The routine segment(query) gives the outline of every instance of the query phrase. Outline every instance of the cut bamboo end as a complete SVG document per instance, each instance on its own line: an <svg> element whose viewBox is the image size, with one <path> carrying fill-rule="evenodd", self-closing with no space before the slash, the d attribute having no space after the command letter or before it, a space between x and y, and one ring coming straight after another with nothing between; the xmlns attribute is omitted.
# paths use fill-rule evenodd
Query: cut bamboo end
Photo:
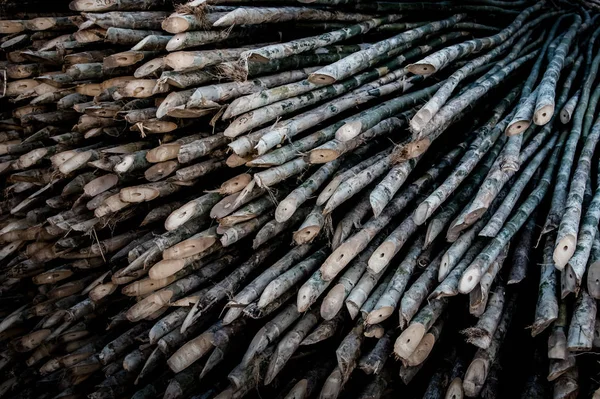
<svg viewBox="0 0 600 399"><path fill-rule="evenodd" d="M184 71L190 68L194 67L194 61L195 57L192 53L184 51L180 51L174 53L168 54L164 59L164 63L171 68L176 71Z"/></svg>
<svg viewBox="0 0 600 399"><path fill-rule="evenodd" d="M117 175L113 174L106 174L95 179L91 181L84 186L84 193L90 197L94 197L108 190L113 187L117 184L119 179Z"/></svg>
<svg viewBox="0 0 600 399"><path fill-rule="evenodd" d="M135 162L135 157L132 155L126 155L123 159L122 161L115 165L114 170L115 172L123 174L123 173L127 173L133 166Z"/></svg>
<svg viewBox="0 0 600 399"><path fill-rule="evenodd" d="M464 398L464 394L462 386L463 384L461 377L457 377L453 379L449 385L445 395L445 399L462 399Z"/></svg>
<svg viewBox="0 0 600 399"><path fill-rule="evenodd" d="M395 255L396 245L390 242L383 242L372 255L369 259L368 264L368 269L374 273L378 273L382 270L388 265L391 260L391 258Z"/></svg>
<svg viewBox="0 0 600 399"><path fill-rule="evenodd" d="M104 284L100 284L90 291L89 296L95 303L115 292L118 286L112 282L109 282Z"/></svg>
<svg viewBox="0 0 600 399"><path fill-rule="evenodd" d="M184 370L203 356L213 347L210 341L212 334L204 333L183 345L167 360L167 364L174 373L178 373Z"/></svg>
<svg viewBox="0 0 600 399"><path fill-rule="evenodd" d="M179 166L179 162L170 160L172 161L159 162L155 164L149 168L143 173L147 181L154 182L159 181L170 175L176 171Z"/></svg>
<svg viewBox="0 0 600 399"><path fill-rule="evenodd" d="M152 294L138 302L129 309L127 311L125 315L128 320L132 322L136 322L146 318L158 311L164 306L168 304L172 296L172 291L160 291Z"/></svg>
<svg viewBox="0 0 600 399"><path fill-rule="evenodd" d="M195 215L196 205L194 202L189 202L178 209L172 212L167 218L165 222L165 228L168 232L174 230L182 225L191 219Z"/></svg>
<svg viewBox="0 0 600 399"><path fill-rule="evenodd" d="M41 329L25 335L15 343L15 350L18 352L27 352L32 350L38 347L51 334L52 330L48 329Z"/></svg>
<svg viewBox="0 0 600 399"><path fill-rule="evenodd" d="M413 134L418 134L422 131L425 126L433 117L430 111L425 107L423 107L416 113L410 121L409 124L410 129Z"/></svg>
<svg viewBox="0 0 600 399"><path fill-rule="evenodd" d="M542 126L548 123L551 119L554 113L554 106L552 105L546 105L541 108L534 113L533 121L536 125L541 126Z"/></svg>
<svg viewBox="0 0 600 399"><path fill-rule="evenodd" d="M0 34L12 34L21 32L25 30L24 22L20 20L4 20L0 21Z"/></svg>
<svg viewBox="0 0 600 399"><path fill-rule="evenodd" d="M31 279L35 285L52 284L61 281L70 277L73 275L73 271L69 269L63 270L58 270L41 273Z"/></svg>
<svg viewBox="0 0 600 399"><path fill-rule="evenodd" d="M524 131L528 129L531 124L531 121L527 120L520 120L511 124L507 127L505 132L507 136L512 136L523 133Z"/></svg>
<svg viewBox="0 0 600 399"><path fill-rule="evenodd" d="M144 55L137 51L126 51L120 53L108 56L103 59L103 68L107 69L130 66L135 64L142 60L143 60Z"/></svg>
<svg viewBox="0 0 600 399"><path fill-rule="evenodd" d="M481 271L476 268L468 268L463 274L459 282L458 291L463 294L467 294L471 292L478 285L481 278Z"/></svg>
<svg viewBox="0 0 600 399"><path fill-rule="evenodd" d="M139 203L152 200L158 197L160 194L159 190L149 187L144 187L139 186L135 187L131 187L122 189L120 193L120 198L123 202L130 203Z"/></svg>
<svg viewBox="0 0 600 399"><path fill-rule="evenodd" d="M418 206L413 213L412 217L414 222L418 225L422 225L426 222L430 212L429 209L430 208L428 203L426 202L422 202L422 203L418 205Z"/></svg>
<svg viewBox="0 0 600 399"><path fill-rule="evenodd" d="M287 394L283 399L302 399L308 397L308 379L303 379L298 381ZM298 0L301 2L309 2L309 0Z"/></svg>
<svg viewBox="0 0 600 399"><path fill-rule="evenodd" d="M182 242L174 246L163 251L163 260L174 260L183 259L200 253L204 251L210 247L217 242L217 238L214 236L202 237L194 239L189 239Z"/></svg>
<svg viewBox="0 0 600 399"><path fill-rule="evenodd" d="M416 75L428 75L437 72L436 68L434 65L426 63L417 63L413 64L410 64L404 68L410 72Z"/></svg>
<svg viewBox="0 0 600 399"><path fill-rule="evenodd" d="M313 301L312 302L313 294L313 289L310 285L306 285L301 286L298 292L297 299L297 308L299 312L303 312L307 311L310 306L312 305Z"/></svg>
<svg viewBox="0 0 600 399"><path fill-rule="evenodd" d="M304 228L293 233L293 239L296 244L299 245L305 244L313 241L317 236L321 230L321 226L314 225L316 226L308 226Z"/></svg>
<svg viewBox="0 0 600 399"><path fill-rule="evenodd" d="M471 362L466 372L465 377L463 383L463 389L465 394L469 397L477 397L482 389L486 379L488 371L486 362L481 359L476 359Z"/></svg>
<svg viewBox="0 0 600 399"><path fill-rule="evenodd" d="M574 236L569 234L562 238L558 241L553 254L553 258L555 265L557 269L562 271L565 267L575 252L576 248L577 240Z"/></svg>
<svg viewBox="0 0 600 399"><path fill-rule="evenodd" d="M167 286L175 280L175 276L171 276L163 279L155 279L149 278L137 281L135 281L128 285L124 287L121 291L124 295L129 296L140 296L149 294Z"/></svg>
<svg viewBox="0 0 600 399"><path fill-rule="evenodd" d="M135 78L143 78L151 76L155 74L157 75L164 67L164 62L162 57L153 59L145 63L135 70L134 75Z"/></svg>
<svg viewBox="0 0 600 399"><path fill-rule="evenodd" d="M448 253L444 253L441 260L440 265L438 272L438 282L442 282L448 275L450 271L449 268L450 261Z"/></svg>
<svg viewBox="0 0 600 399"><path fill-rule="evenodd" d="M338 151L329 149L315 149L310 152L309 157L309 163L314 164L322 164L333 161L333 160L337 159L340 155Z"/></svg>
<svg viewBox="0 0 600 399"><path fill-rule="evenodd" d="M308 79L310 83L321 85L329 85L335 83L336 81L335 77L328 75L320 73L313 73L309 75Z"/></svg>
<svg viewBox="0 0 600 399"><path fill-rule="evenodd" d="M414 352L411 354L409 358L404 361L405 366L413 367L422 364L428 357L432 350L436 340L434 335L431 333L427 333L421 340L418 345Z"/></svg>
<svg viewBox="0 0 600 399"><path fill-rule="evenodd" d="M345 287L341 284L337 284L329 291L323 300L321 304L320 311L321 317L325 320L330 320L334 318L342 308L344 304L345 291Z"/></svg>
<svg viewBox="0 0 600 399"><path fill-rule="evenodd" d="M353 139L361 133L362 126L362 122L358 121L354 121L346 123L337 130L335 134L335 138L343 142Z"/></svg>
<svg viewBox="0 0 600 399"><path fill-rule="evenodd" d="M252 52L251 51L249 57L248 55L248 60L259 63L266 63L270 61L271 59L260 54Z"/></svg>
<svg viewBox="0 0 600 399"><path fill-rule="evenodd" d="M252 174L244 173L237 176L222 183L219 189L219 193L223 195L230 195L239 192L245 188L252 180Z"/></svg>
<svg viewBox="0 0 600 399"><path fill-rule="evenodd" d="M163 144L158 147L151 150L146 153L146 161L153 163L157 163L166 161L176 159L180 148L181 148L181 144L175 143L166 143L168 144Z"/></svg>
<svg viewBox="0 0 600 399"><path fill-rule="evenodd" d="M600 261L596 261L591 264L588 268L587 275L587 290L589 295L596 299L600 299Z"/></svg>
<svg viewBox="0 0 600 399"><path fill-rule="evenodd" d="M186 34L184 33L178 33L170 39L166 46L166 50L170 52L182 49L185 47L186 38Z"/></svg>
<svg viewBox="0 0 600 399"><path fill-rule="evenodd" d="M370 312L367 316L366 323L370 325L378 324L389 318L393 314L394 308L391 306L384 306Z"/></svg>
<svg viewBox="0 0 600 399"><path fill-rule="evenodd" d="M155 264L148 272L149 277L154 280L158 280L166 278L173 275L185 267L185 261L180 259L174 260L163 260Z"/></svg>
<svg viewBox="0 0 600 399"><path fill-rule="evenodd" d="M169 33L176 34L185 32L190 29L190 24L188 20L182 16L178 15L171 15L163 21L161 25L162 29Z"/></svg>
<svg viewBox="0 0 600 399"><path fill-rule="evenodd" d="M285 222L293 216L297 209L297 202L293 199L289 198L284 200L280 202L276 209L275 214L275 220L280 223Z"/></svg>
<svg viewBox="0 0 600 399"><path fill-rule="evenodd" d="M425 327L419 323L413 323L405 330L402 333L396 340L394 346L394 353L398 358L403 359L408 359L413 353L416 349L426 333Z"/></svg>

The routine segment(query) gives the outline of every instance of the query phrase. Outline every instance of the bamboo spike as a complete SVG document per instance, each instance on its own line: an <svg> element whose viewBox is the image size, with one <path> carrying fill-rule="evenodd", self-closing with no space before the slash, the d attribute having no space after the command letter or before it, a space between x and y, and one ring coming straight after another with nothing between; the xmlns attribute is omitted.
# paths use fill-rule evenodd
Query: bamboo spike
<svg viewBox="0 0 600 399"><path fill-rule="evenodd" d="M398 305L410 278L414 270L417 263L417 256L421 253L423 245L423 237L419 236L407 251L404 258L395 271L389 283L386 287L384 292L375 305L373 310L366 319L367 323L372 325L382 322L391 316Z"/></svg>
<svg viewBox="0 0 600 399"><path fill-rule="evenodd" d="M443 298L431 302L419 311L408 327L404 330L396 340L394 346L394 352L397 357L404 359L408 359L415 351L422 339L425 335L438 319L446 306L447 306L447 300Z"/></svg>
<svg viewBox="0 0 600 399"><path fill-rule="evenodd" d="M229 301L227 306L230 308L223 318L223 323L228 324L239 317L242 313L243 306L247 306L260 297L260 295L270 283L294 266L294 264L302 259L308 254L312 247L310 244L300 246L296 247L288 252L285 256L280 259L268 268L248 285L238 293Z"/></svg>
<svg viewBox="0 0 600 399"><path fill-rule="evenodd" d="M420 306L430 293L433 288L436 281L436 277L441 259L441 252L435 259L434 258L419 277L404 294L401 301L399 310L400 314L400 323L401 327L406 326L417 312Z"/></svg>
<svg viewBox="0 0 600 399"><path fill-rule="evenodd" d="M480 283L476 286L474 290L470 292L469 299L469 312L479 318L484 313L487 303L491 286L503 265L508 253L508 246L506 246L490 266L489 268L482 277Z"/></svg>
<svg viewBox="0 0 600 399"><path fill-rule="evenodd" d="M269 364L267 372L265 376L265 385L270 384L274 378L281 370L297 349L304 338L317 322L318 318L315 310L306 313L296 324L291 330L284 335L277 345Z"/></svg>
<svg viewBox="0 0 600 399"><path fill-rule="evenodd" d="M481 390L487 378L491 366L497 357L508 328L508 323L514 311L516 296L514 294L506 305L505 310L494 334L491 345L486 349L479 349L476 353L465 374L463 382L463 388L466 395L472 397L476 397Z"/></svg>

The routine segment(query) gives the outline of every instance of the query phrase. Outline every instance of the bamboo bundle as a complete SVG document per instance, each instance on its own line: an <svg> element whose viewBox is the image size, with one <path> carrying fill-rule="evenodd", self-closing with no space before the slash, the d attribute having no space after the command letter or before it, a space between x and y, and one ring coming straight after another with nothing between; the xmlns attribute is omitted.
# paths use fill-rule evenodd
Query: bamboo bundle
<svg viewBox="0 0 600 399"><path fill-rule="evenodd" d="M462 2L363 2L356 0L307 0L293 1L196 0L175 6L163 0L58 1L52 10L38 0L0 1L0 185L0 313L0 369L7 377L0 384L0 398L238 398L255 395L284 398L385 397L390 390L412 397L546 397L567 398L594 392L598 364L579 354L600 348L596 299L600 298L600 170L597 146L600 135L598 67L599 8L595 1L470 0ZM527 377L514 372L525 362L531 365Z"/></svg>

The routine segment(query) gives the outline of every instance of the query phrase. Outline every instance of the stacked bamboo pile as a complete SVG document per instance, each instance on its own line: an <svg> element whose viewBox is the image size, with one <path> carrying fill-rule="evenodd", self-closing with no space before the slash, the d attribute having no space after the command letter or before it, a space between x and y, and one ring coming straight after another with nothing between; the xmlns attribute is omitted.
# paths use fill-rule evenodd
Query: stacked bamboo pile
<svg viewBox="0 0 600 399"><path fill-rule="evenodd" d="M597 384L587 377L599 371L580 354L600 348L596 300L600 298L600 170L598 166L600 37L598 2L475 0L463 2L363 2L352 0L279 0L265 3L236 0L194 1L176 6L164 0L75 0L48 11L39 2L0 1L4 14L1 23L0 175L4 195L0 204L0 371L0 398L239 398L249 396L290 398L385 397L400 391L412 397L439 398L485 397L574 398L579 394L600 397ZM515 374L512 364L530 363L529 374Z"/></svg>

